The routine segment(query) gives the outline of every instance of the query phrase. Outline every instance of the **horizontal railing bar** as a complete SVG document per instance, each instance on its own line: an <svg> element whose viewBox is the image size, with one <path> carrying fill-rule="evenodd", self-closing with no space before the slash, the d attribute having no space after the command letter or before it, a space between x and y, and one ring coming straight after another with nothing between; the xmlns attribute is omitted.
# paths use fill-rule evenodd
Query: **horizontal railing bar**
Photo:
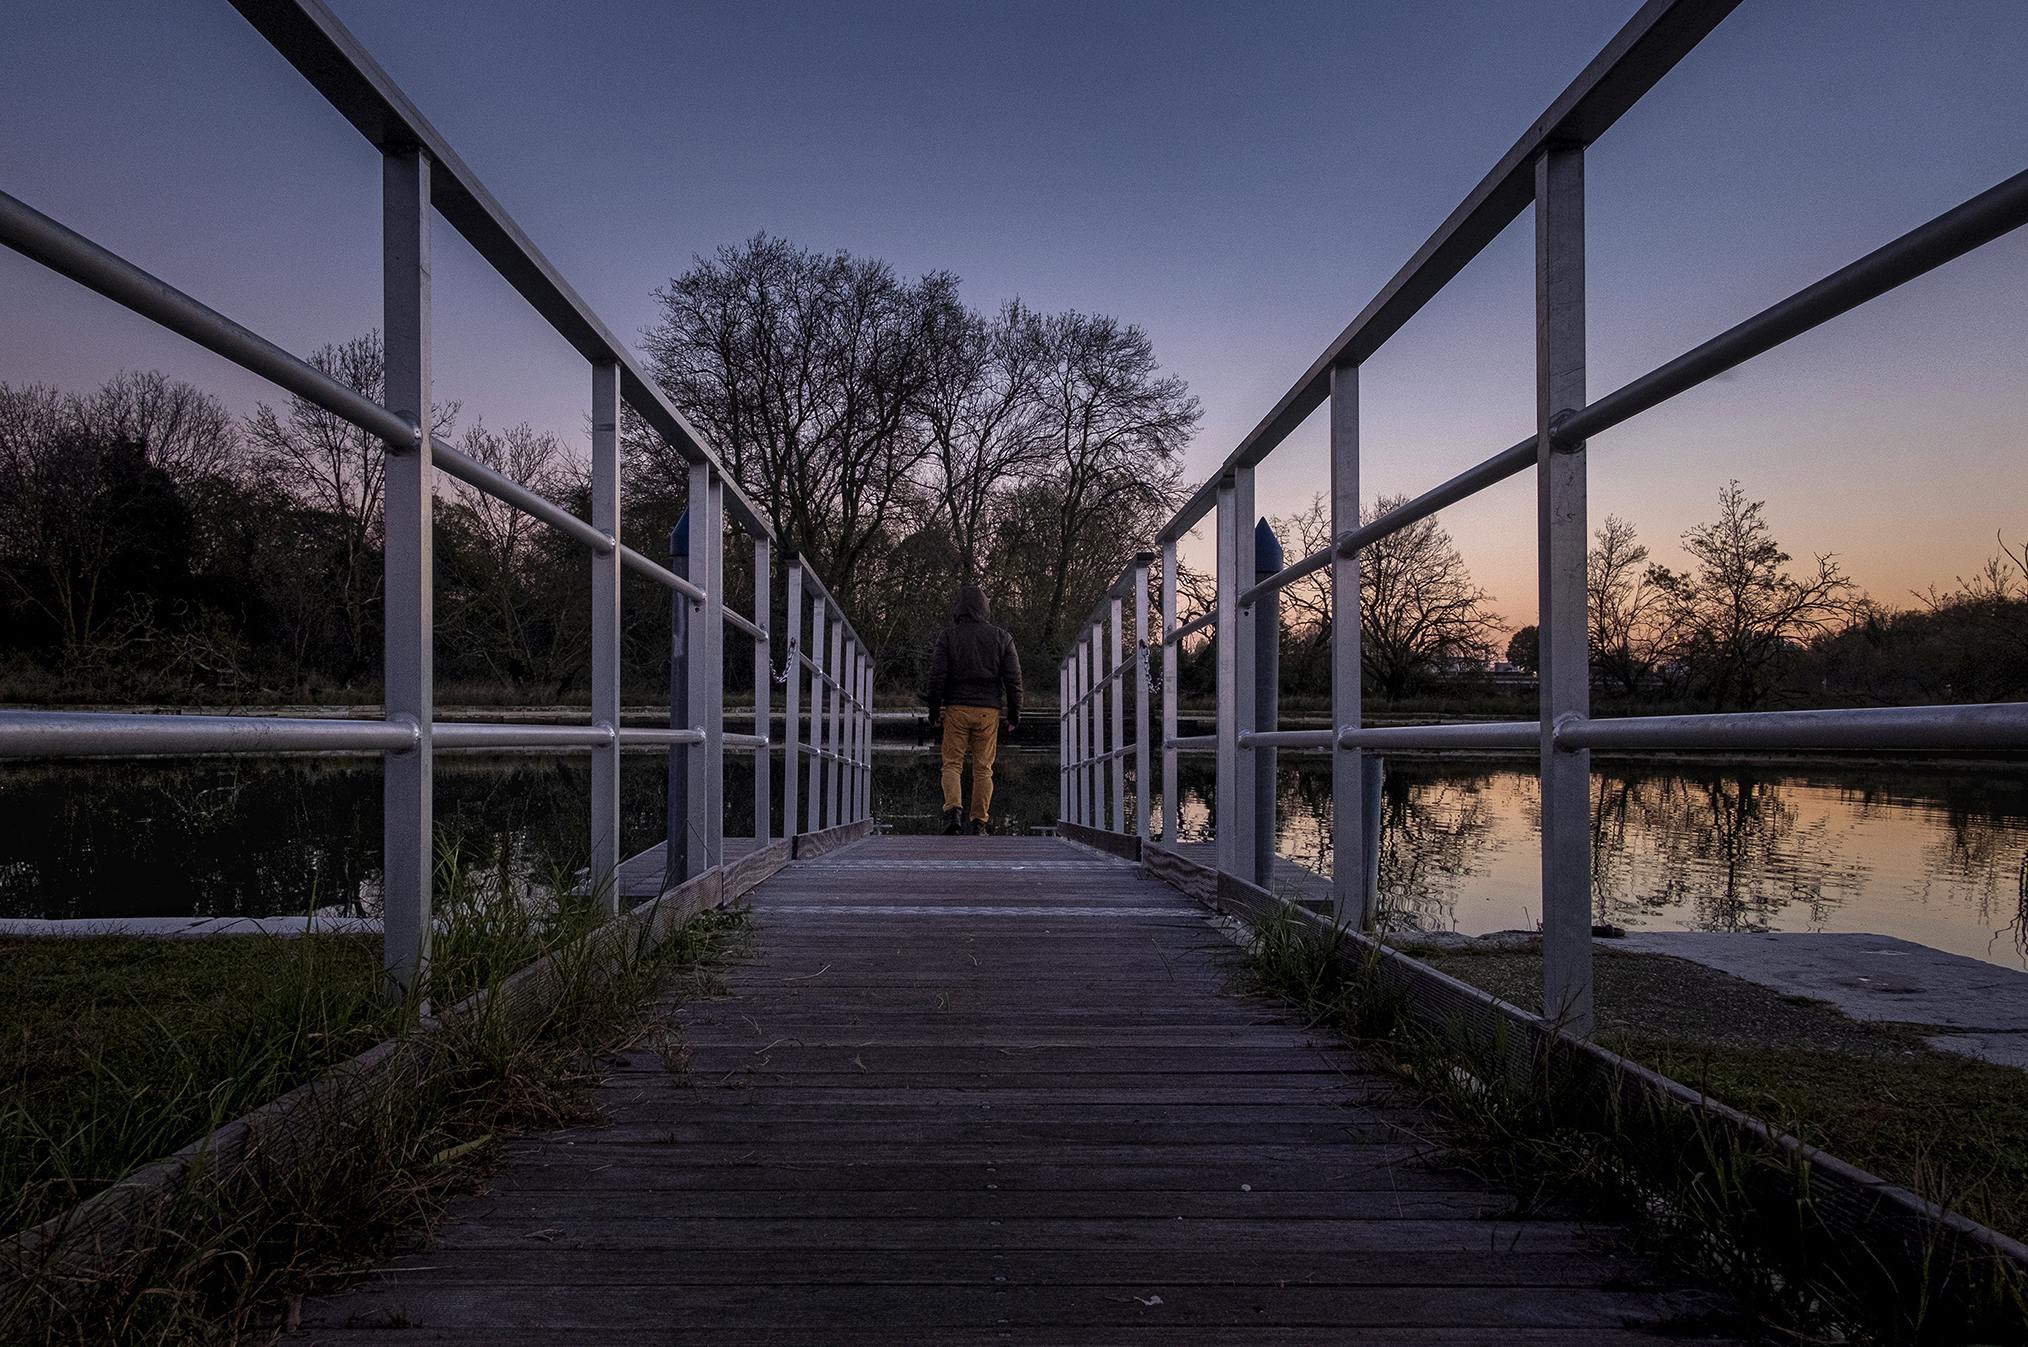
<svg viewBox="0 0 2028 1347"><path fill-rule="evenodd" d="M422 733L416 723L404 720L353 720L265 717L166 715L136 713L0 711L0 757L116 756L134 754L266 753L309 751L363 750L409 752L419 745Z"/></svg>
<svg viewBox="0 0 2028 1347"><path fill-rule="evenodd" d="M820 668L808 654L799 650L796 655L797 660L812 676L826 686L839 692L844 703L862 711L871 712L846 685L830 673Z"/></svg>
<svg viewBox="0 0 2028 1347"><path fill-rule="evenodd" d="M0 193L0 242L385 441L417 443L417 429L402 418L296 356L5 193ZM526 512L603 556L616 550L614 540L584 520L459 451L436 436L431 436L431 465ZM619 548L624 564L700 601L703 591L623 545Z"/></svg>
<svg viewBox="0 0 2028 1347"><path fill-rule="evenodd" d="M1554 742L1561 749L1646 748L2010 749L2028 747L2028 702L1947 706L1849 708L1825 710L1750 712L1660 717L1567 720L1558 725Z"/></svg>
<svg viewBox="0 0 2028 1347"><path fill-rule="evenodd" d="M771 739L765 735L738 734L724 731L721 735L721 742L725 747L746 750L765 750L771 746Z"/></svg>
<svg viewBox="0 0 2028 1347"><path fill-rule="evenodd" d="M1581 442L1916 277L2028 223L2028 172L2022 173L1924 225L1559 422L1554 439L1559 446ZM1537 463L1537 440L1532 436L1370 524L1336 538L1332 545L1283 569L1238 596L1242 608L1328 565L1334 555L1345 556Z"/></svg>
<svg viewBox="0 0 2028 1347"><path fill-rule="evenodd" d="M599 748L613 746L616 740L613 727L603 724L581 725L538 725L505 723L445 722L431 726L433 748L549 748L570 747ZM705 742L705 733L700 729L622 728L616 733L619 746L697 745Z"/></svg>
<svg viewBox="0 0 2028 1347"><path fill-rule="evenodd" d="M382 439L414 446L419 442L419 428L304 361L4 192L0 192L0 241L15 250Z"/></svg>
<svg viewBox="0 0 2028 1347"><path fill-rule="evenodd" d="M1123 678L1134 670L1134 666L1124 661L1120 666L1102 675L1089 689L1067 705L1060 709L1059 719L1065 718L1077 709L1104 693L1108 684Z"/></svg>
<svg viewBox="0 0 2028 1347"><path fill-rule="evenodd" d="M1251 731L1239 733L1237 740L1240 748L1275 749L1331 748L1338 735L1332 729L1311 731Z"/></svg>
<svg viewBox="0 0 2028 1347"><path fill-rule="evenodd" d="M687 596L695 603L702 604L707 596L702 589L622 543L618 549L622 565L657 582L667 588Z"/></svg>
<svg viewBox="0 0 2028 1347"><path fill-rule="evenodd" d="M1164 637L1164 644L1175 644L1204 628L1216 625L1218 618L1217 608L1213 608L1192 621L1177 628Z"/></svg>
<svg viewBox="0 0 2028 1347"><path fill-rule="evenodd" d="M752 621L727 606L722 611L726 624L738 628L758 640L764 641L768 639L768 632Z"/></svg>
<svg viewBox="0 0 2028 1347"><path fill-rule="evenodd" d="M1575 413L1558 424L1553 435L1558 446L1579 443L1741 363L2028 223L2028 172L2023 172L1936 218Z"/></svg>
<svg viewBox="0 0 2028 1347"><path fill-rule="evenodd" d="M1159 557L1153 552L1141 552L1132 557L1096 603L1084 626L1088 630L1110 621L1110 603L1115 599L1125 599L1133 593L1135 571L1142 567L1152 567Z"/></svg>
<svg viewBox="0 0 2028 1347"><path fill-rule="evenodd" d="M1491 485L1515 475L1534 465L1538 456L1537 440L1532 436L1369 523L1338 536L1330 545L1287 567L1241 593L1238 602L1243 607L1252 607L1259 599L1329 565L1335 555L1349 555Z"/></svg>
<svg viewBox="0 0 2028 1347"><path fill-rule="evenodd" d="M806 589L813 588L817 596L824 602L831 617L843 625L846 638L864 652L867 648L864 642L860 640L847 614L820 577L803 561L799 552L789 552L783 561L790 569L801 569Z"/></svg>
<svg viewBox="0 0 2028 1347"><path fill-rule="evenodd" d="M1093 765L1102 764L1136 752L1136 746L1129 744L1104 753L1073 759L1059 770L1067 771Z"/></svg>
<svg viewBox="0 0 2028 1347"><path fill-rule="evenodd" d="M1534 201L1534 162L1550 145L1588 144L1604 133L1737 5L1738 0L1649 0L1529 129L1266 416L1205 481L1158 535L1157 542L1177 542L1216 505L1218 482L1239 467L1256 466L1325 401L1333 368L1356 366L1370 357Z"/></svg>
<svg viewBox="0 0 2028 1347"><path fill-rule="evenodd" d="M702 439L614 335L610 332L362 45L319 0L234 0L235 9L375 147L418 146L432 162L430 203L529 304L588 361L619 365L622 398L690 462L709 464L724 477L728 510L746 533L774 540L774 532Z"/></svg>
<svg viewBox="0 0 2028 1347"><path fill-rule="evenodd" d="M1207 736L1181 736L1164 740L1162 746L1164 751L1203 753L1216 752L1218 747L1218 735Z"/></svg>
<svg viewBox="0 0 2028 1347"><path fill-rule="evenodd" d="M1342 727L1335 737L1340 748L1415 748L1436 749L1459 748L1538 748L1542 732L1538 721L1467 724L1445 724L1368 728Z"/></svg>

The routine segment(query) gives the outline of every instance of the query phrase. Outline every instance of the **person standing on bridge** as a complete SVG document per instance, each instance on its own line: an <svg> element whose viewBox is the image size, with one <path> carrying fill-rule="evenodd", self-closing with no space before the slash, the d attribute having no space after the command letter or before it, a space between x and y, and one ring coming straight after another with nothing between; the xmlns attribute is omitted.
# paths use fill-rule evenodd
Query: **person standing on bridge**
<svg viewBox="0 0 2028 1347"><path fill-rule="evenodd" d="M962 767L968 750L972 758L971 834L985 835L993 789L992 774L1005 699L1007 733L1018 727L1023 677L1011 633L991 623L988 601L979 586L960 586L951 603L951 623L937 636L925 690L930 730L942 732L942 784L946 836L966 832Z"/></svg>

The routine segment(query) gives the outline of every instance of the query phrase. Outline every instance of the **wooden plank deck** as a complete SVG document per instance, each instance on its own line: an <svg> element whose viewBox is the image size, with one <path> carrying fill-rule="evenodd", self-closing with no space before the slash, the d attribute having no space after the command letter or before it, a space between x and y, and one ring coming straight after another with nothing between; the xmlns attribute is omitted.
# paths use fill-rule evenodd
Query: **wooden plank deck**
<svg viewBox="0 0 2028 1347"><path fill-rule="evenodd" d="M410 1325L404 1343L1163 1343L1587 1344L1652 1340L1654 1325L1723 1304L1615 1248L1614 1233L1563 1219L1512 1219L1510 1197L1425 1163L1427 1118L1391 1100L1386 1082L1276 1009L1225 991L1231 949L1196 905L1127 864L1052 838L874 838L784 870L751 893L760 949L729 978L731 995L682 1011L689 1073L675 1076L647 1049L627 1053L600 1093L609 1124L519 1140L486 1195L463 1201L431 1248L397 1260L352 1294L305 1306L305 1329L335 1339L343 1327Z"/></svg>

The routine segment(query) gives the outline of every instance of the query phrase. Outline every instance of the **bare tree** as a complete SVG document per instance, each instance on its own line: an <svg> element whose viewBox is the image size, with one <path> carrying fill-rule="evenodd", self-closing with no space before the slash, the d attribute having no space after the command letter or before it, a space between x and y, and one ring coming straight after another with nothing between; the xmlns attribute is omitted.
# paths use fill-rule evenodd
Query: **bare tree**
<svg viewBox="0 0 2028 1347"><path fill-rule="evenodd" d="M570 604L561 612L541 601L550 587L546 572L556 567L550 531L525 513L463 482L452 481L439 513L440 574L459 590L460 602L448 604L439 628L449 639L465 643L468 658L510 684L533 678L550 684L584 661L589 633L582 619L571 621L582 605ZM496 433L477 421L461 435L459 446L465 454L545 497L564 501L585 489L584 474L555 432L538 432L525 422ZM577 566L567 566L572 589L581 592L581 575Z"/></svg>
<svg viewBox="0 0 2028 1347"><path fill-rule="evenodd" d="M1485 606L1492 600L1472 579L1451 538L1434 517L1429 516L1361 550L1361 647L1363 675L1368 686L1392 702L1452 662L1489 658L1503 620ZM1362 523L1369 523L1409 502L1406 496L1380 498L1362 514Z"/></svg>
<svg viewBox="0 0 2028 1347"><path fill-rule="evenodd" d="M1453 661L1483 659L1495 651L1494 636L1502 620L1484 606L1492 599L1473 582L1447 531L1429 517L1364 548L1360 553L1362 674L1369 689L1393 701ZM1285 628L1311 653L1328 649L1334 624L1329 568L1297 580L1281 590ZM1332 538L1326 505L1320 492L1299 514L1269 521L1279 535L1294 541L1296 556L1309 556L1329 545ZM1406 503L1407 497L1380 498L1362 513L1362 523L1370 523Z"/></svg>
<svg viewBox="0 0 2028 1347"><path fill-rule="evenodd" d="M1716 711L1732 703L1746 709L1757 705L1771 693L1802 643L1827 634L1864 609L1866 603L1829 553L1815 556L1815 570L1799 579L1782 569L1792 558L1779 547L1761 513L1765 502L1747 502L1736 479L1720 491L1720 520L1696 526L1683 535L1683 545L1694 561L1694 572L1677 573L1660 566L1649 567L1648 581L1663 593L1676 632L1675 649Z"/></svg>
<svg viewBox="0 0 2028 1347"><path fill-rule="evenodd" d="M241 443L235 421L216 397L154 370L120 372L90 397L76 401L76 414L89 433L106 442L123 441L147 446L149 461L183 485L211 476L236 479L242 474Z"/></svg>
<svg viewBox="0 0 2028 1347"><path fill-rule="evenodd" d="M233 448L229 419L215 398L152 373L119 375L87 399L37 385L16 389L0 383L0 579L11 602L32 620L47 624L68 662L95 663L117 648L157 634L157 610L186 599L193 526L191 511L161 459L185 464L223 465Z"/></svg>
<svg viewBox="0 0 2028 1347"><path fill-rule="evenodd" d="M1666 592L1649 577L1649 550L1638 542L1633 524L1617 516L1609 516L1595 535L1598 544L1587 555L1591 665L1594 670L1627 696L1635 695L1651 685L1668 645Z"/></svg>
<svg viewBox="0 0 2028 1347"><path fill-rule="evenodd" d="M307 400L292 396L286 420L266 403L258 403L245 428L258 471L301 506L323 517L330 527L339 553L337 602L355 663L364 660L373 644L371 615L379 590L384 445L377 437ZM375 403L382 401L384 382L384 345L376 329L339 345L326 345L310 355L310 364ZM448 435L456 419L458 403L432 405L432 434Z"/></svg>
<svg viewBox="0 0 2028 1347"><path fill-rule="evenodd" d="M643 335L657 381L720 453L737 482L759 502L779 536L810 555L841 600L851 602L861 564L914 502L913 473L929 449L917 412L930 371L929 348L957 324L956 278L944 272L903 283L883 261L806 252L763 232L739 247L728 246L655 292L663 318ZM677 485L688 468L638 426L629 437L630 453Z"/></svg>
<svg viewBox="0 0 2028 1347"><path fill-rule="evenodd" d="M1073 594L1073 579L1080 571L1105 570L1104 585L1146 534L1142 528L1094 528L1108 519L1134 523L1171 507L1178 493L1182 454L1202 413L1180 376L1160 376L1147 333L1108 316L1068 312L1048 317L1042 324L1044 350L1039 379L1039 431L1048 447L1047 470L1057 512L1049 558L1050 584L1040 623L1041 644L1055 657Z"/></svg>
<svg viewBox="0 0 2028 1347"><path fill-rule="evenodd" d="M1048 449L1038 435L1037 395L1044 345L1042 320L1014 299L991 321L972 311L947 306L934 316L941 327L926 348L927 376L918 402L929 436L929 483L956 551L961 584L974 584L980 576L990 509L1009 481L1034 471Z"/></svg>

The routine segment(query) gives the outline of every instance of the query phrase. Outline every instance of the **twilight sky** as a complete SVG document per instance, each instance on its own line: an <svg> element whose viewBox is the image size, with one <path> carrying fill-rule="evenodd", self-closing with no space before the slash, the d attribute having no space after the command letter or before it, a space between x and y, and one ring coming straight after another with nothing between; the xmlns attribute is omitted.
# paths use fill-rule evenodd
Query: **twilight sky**
<svg viewBox="0 0 2028 1347"><path fill-rule="evenodd" d="M1404 4L715 4L332 0L336 10L612 329L631 341L656 315L649 293L700 254L766 229L807 247L881 256L903 272L956 271L971 303L1108 312L1146 327L1166 368L1186 377L1206 408L1188 476L1209 473L1637 7L1634 0L1433 0ZM1590 390L1600 395L2028 165L2028 7L2017 0L1749 0L1588 155ZM72 0L12 10L0 62L0 187L300 354L379 325L377 155L221 0ZM1886 603L1975 569L2006 540L2028 542L2028 233L2016 233L1592 442L1592 519L1625 515L1664 563L1736 476L1794 554L1834 551L1864 588ZM1422 490L1525 436L1533 426L1532 224L1527 214L1363 371L1367 494ZM435 268L437 392L493 425L529 420L581 440L589 380L580 361L441 223ZM0 250L0 380L88 389L122 367L159 367L247 409L274 389L12 253ZM1533 487L1524 476L1447 513L1445 521L1511 626L1534 620ZM1327 482L1321 413L1261 468L1262 510L1291 513Z"/></svg>

